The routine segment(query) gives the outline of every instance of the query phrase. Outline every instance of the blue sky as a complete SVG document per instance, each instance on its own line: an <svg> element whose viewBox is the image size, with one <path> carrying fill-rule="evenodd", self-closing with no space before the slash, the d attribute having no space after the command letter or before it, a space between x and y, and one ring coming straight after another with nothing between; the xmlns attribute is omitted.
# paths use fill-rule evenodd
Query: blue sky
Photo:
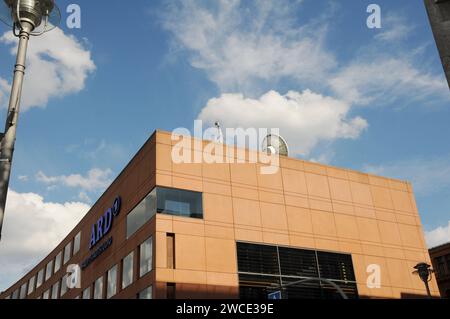
<svg viewBox="0 0 450 319"><path fill-rule="evenodd" d="M450 239L450 151L448 145L450 109L450 96L422 0L372 1L355 0L349 1L153 1L135 0L130 4L117 0L111 0L107 11L103 2L80 0L82 29L68 29L66 8L73 1L57 1L63 12L61 30L54 30L43 38L31 38L27 77L10 188L14 191L10 210L23 218L43 214L48 230L29 227L39 240L39 248L16 244L7 249L5 239L0 266L7 270L0 278L0 289L17 279L17 269L25 270L46 253L60 238L47 238L44 233L56 229L63 235L82 215L78 211L86 211L156 128L170 131L178 127L192 128L194 119L202 119L210 123L219 118L225 126L278 126L297 157L413 181L423 223L432 244ZM0 119L2 124L6 113L5 106L14 60L8 29L2 25L0 31ZM382 29L368 29L366 7L372 2L381 6ZM4 237L18 227L19 219L6 215ZM62 216L54 219L49 212L58 210ZM279 113L272 107L283 104Z"/></svg>

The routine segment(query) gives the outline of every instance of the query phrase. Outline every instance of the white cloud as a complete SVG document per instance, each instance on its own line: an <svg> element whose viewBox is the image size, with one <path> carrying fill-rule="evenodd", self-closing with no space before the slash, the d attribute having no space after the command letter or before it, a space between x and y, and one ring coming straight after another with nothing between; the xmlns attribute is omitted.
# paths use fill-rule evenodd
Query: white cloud
<svg viewBox="0 0 450 319"><path fill-rule="evenodd" d="M36 174L36 180L45 184L47 184L52 186L57 185L61 185L69 187L80 188L84 190L91 191L103 190L111 183L112 179L112 170L108 169L103 170L101 169L95 168L90 170L87 174L87 176L83 176L79 174L64 175L56 176L48 176L41 171Z"/></svg>
<svg viewBox="0 0 450 319"><path fill-rule="evenodd" d="M407 55L402 58L397 58L379 57L372 60L368 59L363 59L353 63L343 68L335 75L329 81L330 86L339 97L351 103L365 105L371 104L387 105L390 103L405 99L410 102L419 101L430 102L430 99L438 99L450 101L450 96L448 87L443 77L434 75L421 70L414 66L414 62L409 60Z"/></svg>
<svg viewBox="0 0 450 319"><path fill-rule="evenodd" d="M205 71L210 80L218 85L222 92L242 92L246 94L261 94L260 87L272 87L287 79L293 87L311 88L315 91L331 89L338 99L345 99L348 103L361 105L374 104L389 105L390 101L407 104L418 101L428 103L435 101L450 101L450 95L443 73L432 73L428 67L429 56L419 57L420 50L402 44L401 40L405 39L414 27L402 14L387 13L383 23L383 28L368 45L362 46L348 61L337 63L336 53L325 46L327 32L331 19L326 20L320 17L300 23L293 18L303 8L299 6L300 1L295 2L283 1L256 1L225 0L208 3L189 0L171 2L164 15L163 26L173 34L175 52L188 51L191 66Z"/></svg>
<svg viewBox="0 0 450 319"><path fill-rule="evenodd" d="M2 237L2 241L0 247L0 290L7 288L17 280L28 270L48 254L76 225L87 212L91 208L87 205L79 202L53 203L54 202L46 202L40 195L32 193L19 193L9 190Z"/></svg>
<svg viewBox="0 0 450 319"><path fill-rule="evenodd" d="M66 35L61 29L57 28L50 32L46 33L37 39L31 39L27 55L27 70L23 88L22 101L22 106L24 110L34 107L45 107L49 99L56 97L62 97L69 94L81 91L84 87L88 75L94 71L96 67L91 58L91 53L73 35ZM11 54L15 55L17 48L17 38L13 36L12 32L7 32L0 37L0 42L13 47L11 49ZM0 88L1 90L2 82L0 78ZM2 95L0 90L0 101Z"/></svg>
<svg viewBox="0 0 450 319"><path fill-rule="evenodd" d="M322 82L331 68L335 66L335 58L323 46L323 35L326 28L313 23L300 27L295 26L294 18L300 2L274 1L242 2L238 0L208 2L203 5L196 1L188 0L170 4L163 21L163 26L172 33L177 47L189 51L191 65L206 72L211 80L217 84L223 91L250 91L258 81L267 81L272 83L283 78L290 78L297 81ZM247 7L243 8L244 3Z"/></svg>
<svg viewBox="0 0 450 319"><path fill-rule="evenodd" d="M363 170L374 174L394 177L412 182L416 194L427 195L450 188L450 156L441 156L443 157L427 158L420 158L412 159L379 165L365 165Z"/></svg>
<svg viewBox="0 0 450 319"><path fill-rule="evenodd" d="M440 226L430 231L426 231L425 233L425 237L427 244L429 248L436 247L436 246L450 242L450 221L449 221L447 226Z"/></svg>
<svg viewBox="0 0 450 319"><path fill-rule="evenodd" d="M287 140L294 155L307 155L315 145L322 141L331 141L341 138L357 138L367 126L367 122L360 117L348 118L350 107L347 103L306 90L302 92L289 91L285 96L271 90L257 99L246 98L241 94L224 94L219 97L210 100L200 113L199 118L211 124L219 120L223 126L233 128L240 127L247 128L251 127L258 128L279 128L281 133Z"/></svg>
<svg viewBox="0 0 450 319"><path fill-rule="evenodd" d="M415 28L412 21L406 19L402 16L397 14L389 13L382 20L382 31L375 36L375 40L376 39L383 41L397 41L402 40L407 38Z"/></svg>
<svg viewBox="0 0 450 319"><path fill-rule="evenodd" d="M20 181L27 182L29 179L30 178L26 175L19 175L18 178Z"/></svg>
<svg viewBox="0 0 450 319"><path fill-rule="evenodd" d="M79 199L83 202L87 203L91 203L92 201L92 199L88 196L86 192L82 191L81 191L78 196Z"/></svg>

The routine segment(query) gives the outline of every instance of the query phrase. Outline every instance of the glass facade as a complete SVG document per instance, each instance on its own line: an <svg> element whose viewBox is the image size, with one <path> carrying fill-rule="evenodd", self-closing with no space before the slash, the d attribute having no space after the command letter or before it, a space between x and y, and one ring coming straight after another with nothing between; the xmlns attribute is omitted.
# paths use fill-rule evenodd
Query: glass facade
<svg viewBox="0 0 450 319"><path fill-rule="evenodd" d="M27 294L29 295L34 292L35 282L36 277L34 276L32 277L31 277L28 283L28 292Z"/></svg>
<svg viewBox="0 0 450 319"><path fill-rule="evenodd" d="M138 294L138 299L152 299L152 286L150 286L143 290Z"/></svg>
<svg viewBox="0 0 450 319"><path fill-rule="evenodd" d="M124 289L128 286L133 282L133 262L134 254L132 251L130 254L126 256L123 260L122 269L122 289Z"/></svg>
<svg viewBox="0 0 450 319"><path fill-rule="evenodd" d="M146 196L127 216L127 240L131 236L140 228L153 217L156 213L156 188Z"/></svg>
<svg viewBox="0 0 450 319"><path fill-rule="evenodd" d="M139 274L141 278L143 276L152 270L152 264L153 246L152 237L150 237L144 242L140 245L140 269Z"/></svg>
<svg viewBox="0 0 450 319"><path fill-rule="evenodd" d="M50 295L50 289L49 289L45 291L43 295L43 298L41 299L49 299Z"/></svg>
<svg viewBox="0 0 450 319"><path fill-rule="evenodd" d="M46 267L45 277L45 281L46 281L50 278L53 273L53 260L49 262Z"/></svg>
<svg viewBox="0 0 450 319"><path fill-rule="evenodd" d="M80 249L81 233L80 231L75 237L74 239L73 254L74 256Z"/></svg>
<svg viewBox="0 0 450 319"><path fill-rule="evenodd" d="M55 260L54 273L58 272L60 270L61 266L61 262L62 252L59 252L56 257Z"/></svg>
<svg viewBox="0 0 450 319"><path fill-rule="evenodd" d="M41 269L38 273L36 283L36 288L38 288L42 285L44 276L44 269Z"/></svg>
<svg viewBox="0 0 450 319"><path fill-rule="evenodd" d="M71 248L72 242L71 242L67 244L64 249L64 259L63 264L66 264L69 260L71 256Z"/></svg>
<svg viewBox="0 0 450 319"><path fill-rule="evenodd" d="M94 299L102 299L103 297L103 278L104 280L103 276L101 276L95 281L94 288Z"/></svg>
<svg viewBox="0 0 450 319"><path fill-rule="evenodd" d="M342 298L337 290L328 280L339 286L349 298L357 298L358 294L351 256L346 254L342 254L292 248L244 243L237 243L240 298L267 298L268 294L275 291L281 290L284 298L291 298L295 299L304 298L316 298L329 299Z"/></svg>
<svg viewBox="0 0 450 319"><path fill-rule="evenodd" d="M115 265L108 271L107 276L107 297L108 299L115 295L117 292L117 265Z"/></svg>
<svg viewBox="0 0 450 319"><path fill-rule="evenodd" d="M195 218L203 218L202 193L198 192L176 189L160 187L156 187L157 208L157 212L165 214L180 216Z"/></svg>
<svg viewBox="0 0 450 319"><path fill-rule="evenodd" d="M159 213L195 218L203 218L202 193L198 192L176 189L160 187L155 187L127 216L127 239L129 238L158 212Z"/></svg>

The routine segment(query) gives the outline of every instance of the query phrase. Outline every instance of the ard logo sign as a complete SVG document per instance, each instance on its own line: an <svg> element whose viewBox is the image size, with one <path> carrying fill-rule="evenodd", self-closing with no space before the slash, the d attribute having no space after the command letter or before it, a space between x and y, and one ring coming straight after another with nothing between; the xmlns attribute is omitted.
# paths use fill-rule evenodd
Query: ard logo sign
<svg viewBox="0 0 450 319"><path fill-rule="evenodd" d="M114 201L113 206L108 209L105 212L98 220L95 224L92 225L91 233L91 237L89 247L91 250L102 238L108 234L112 227L113 219L119 214L121 205L121 198L118 196Z"/></svg>

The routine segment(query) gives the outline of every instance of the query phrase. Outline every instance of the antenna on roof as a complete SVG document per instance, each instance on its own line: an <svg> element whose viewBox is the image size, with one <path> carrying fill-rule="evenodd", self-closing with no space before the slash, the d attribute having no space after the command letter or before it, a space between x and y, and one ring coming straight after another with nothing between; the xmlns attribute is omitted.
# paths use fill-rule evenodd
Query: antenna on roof
<svg viewBox="0 0 450 319"><path fill-rule="evenodd" d="M215 137L215 142L223 144L223 135L220 123L219 121L216 121L214 124L217 129L217 133Z"/></svg>

